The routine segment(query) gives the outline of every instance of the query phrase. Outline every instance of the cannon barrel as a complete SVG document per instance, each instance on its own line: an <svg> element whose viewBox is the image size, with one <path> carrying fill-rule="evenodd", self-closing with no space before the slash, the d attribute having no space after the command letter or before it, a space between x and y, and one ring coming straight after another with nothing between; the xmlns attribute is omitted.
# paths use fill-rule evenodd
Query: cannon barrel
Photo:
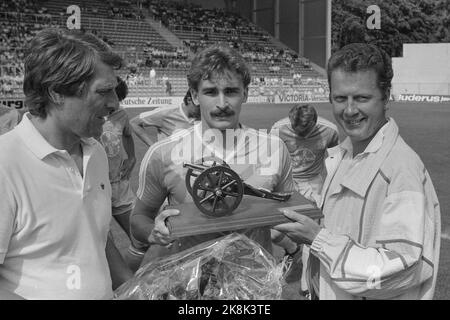
<svg viewBox="0 0 450 320"><path fill-rule="evenodd" d="M198 170L203 171L208 168L210 167L202 165L201 164L197 164L183 163L183 167L187 167L189 168Z"/></svg>

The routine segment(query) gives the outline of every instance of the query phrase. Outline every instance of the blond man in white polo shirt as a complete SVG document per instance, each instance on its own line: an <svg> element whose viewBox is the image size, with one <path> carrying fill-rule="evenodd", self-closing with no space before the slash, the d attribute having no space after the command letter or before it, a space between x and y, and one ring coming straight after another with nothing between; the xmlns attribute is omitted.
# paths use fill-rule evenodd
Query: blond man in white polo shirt
<svg viewBox="0 0 450 320"><path fill-rule="evenodd" d="M4 151L0 155L0 193L2 197L0 204L0 299L108 299L113 297L113 289L129 278L131 274L108 235L111 216L111 189L108 176L108 161L104 148L91 137L101 134L104 117L113 111L118 105L115 89L117 82L114 69L120 68L122 61L107 45L92 35L57 29L42 30L32 41L25 62L24 91L29 112L25 114L21 123L13 130L0 137L0 148Z"/></svg>

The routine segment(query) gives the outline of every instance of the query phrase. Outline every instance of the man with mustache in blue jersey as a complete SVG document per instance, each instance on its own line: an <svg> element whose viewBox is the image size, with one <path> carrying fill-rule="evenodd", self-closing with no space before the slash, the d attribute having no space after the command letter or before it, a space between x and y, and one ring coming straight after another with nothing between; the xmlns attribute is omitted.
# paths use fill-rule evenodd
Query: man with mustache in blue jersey
<svg viewBox="0 0 450 320"><path fill-rule="evenodd" d="M255 187L264 188L273 192L288 193L294 191L294 186L289 152L284 144L278 137L243 126L240 121L240 111L248 96L248 88L251 79L249 69L240 54L228 47L212 46L198 53L194 59L187 77L194 103L200 106L201 122L153 145L146 154L141 164L139 185L136 204L132 214L131 227L133 236L141 242L170 249L165 254L178 252L203 242L223 236L226 232L197 235L175 239L170 233L164 222L167 217L184 213L174 209L158 212L167 197L169 205L174 205L192 202L192 198L186 189L185 180L187 169L182 166L184 162L193 163L212 157L225 161L247 183ZM239 231L260 244L271 253L272 247L269 227L248 228L244 224Z"/></svg>

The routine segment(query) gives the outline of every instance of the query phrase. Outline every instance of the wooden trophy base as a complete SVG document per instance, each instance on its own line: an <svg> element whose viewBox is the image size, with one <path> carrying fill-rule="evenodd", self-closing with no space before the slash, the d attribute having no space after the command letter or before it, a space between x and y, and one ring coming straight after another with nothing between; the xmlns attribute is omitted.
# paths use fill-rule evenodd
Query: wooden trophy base
<svg viewBox="0 0 450 320"><path fill-rule="evenodd" d="M198 209L194 203L189 203L173 206L169 206L168 208L181 210L179 216L172 216L168 218L166 223L173 237L181 237L227 231L237 230L247 228L253 228L267 226L271 226L292 221L285 217L281 210L289 209L314 219L319 219L323 217L321 210L311 202L296 192L295 192L288 201L282 202L274 200L244 195L243 199L236 210L230 215L218 217L211 217L204 214Z"/></svg>

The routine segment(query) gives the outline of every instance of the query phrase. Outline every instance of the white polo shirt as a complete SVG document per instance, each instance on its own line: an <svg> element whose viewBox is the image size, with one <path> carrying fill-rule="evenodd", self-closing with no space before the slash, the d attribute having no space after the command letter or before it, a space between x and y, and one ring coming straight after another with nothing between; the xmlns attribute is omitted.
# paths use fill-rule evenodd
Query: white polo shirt
<svg viewBox="0 0 450 320"><path fill-rule="evenodd" d="M91 138L82 140L83 156L83 176L81 176L75 163L66 150L56 149L47 142L32 124L27 113L20 124L13 130L0 137L0 195L0 287L29 299L103 299L112 297L112 285L105 250L111 215L111 191L108 175L107 157L100 143Z"/></svg>

